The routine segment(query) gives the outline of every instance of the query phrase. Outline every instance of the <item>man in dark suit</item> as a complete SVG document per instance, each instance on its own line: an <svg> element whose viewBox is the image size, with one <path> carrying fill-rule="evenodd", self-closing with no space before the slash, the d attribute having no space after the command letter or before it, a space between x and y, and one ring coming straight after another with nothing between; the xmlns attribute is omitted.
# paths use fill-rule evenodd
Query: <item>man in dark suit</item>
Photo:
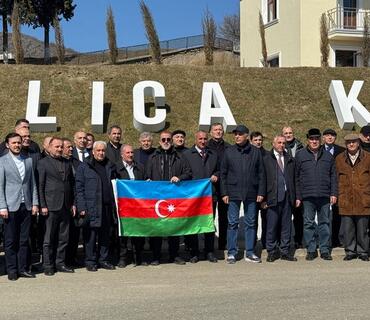
<svg viewBox="0 0 370 320"><path fill-rule="evenodd" d="M186 160L181 157L172 146L172 134L168 131L162 131L160 134L160 147L152 154L147 163L146 170L146 178L150 180L159 181L169 181L173 183L176 183L182 180L187 180L191 179L191 170ZM170 236L168 239L170 262L181 265L185 263L184 259L179 256L179 236ZM152 265L159 265L161 255L162 237L151 237L150 240L151 247L153 254L153 258Z"/></svg>
<svg viewBox="0 0 370 320"><path fill-rule="evenodd" d="M218 227L218 250L225 250L226 248L227 227L228 225L227 215L228 205L224 203L220 194L220 180L218 180L215 185L216 189L217 199ZM214 152L217 156L220 168L221 162L223 158L225 150L232 145L223 140L224 132L223 125L220 123L212 123L210 130L210 138L207 144L208 148Z"/></svg>
<svg viewBox="0 0 370 320"><path fill-rule="evenodd" d="M36 277L32 273L28 272L28 244L31 221L31 214L36 215L38 211L38 199L37 188L34 173L32 166L32 159L21 154L22 139L20 135L16 133L9 133L5 139L6 147L10 150L6 155L0 158L0 217L4 218L5 230L4 245L8 276L8 280L17 280L18 276L30 278Z"/></svg>
<svg viewBox="0 0 370 320"><path fill-rule="evenodd" d="M86 219L83 227L83 231L85 247L85 265L87 270L93 272L97 271L98 265L102 268L109 270L116 269L109 261L109 237L111 228L115 219L116 220L114 195L111 180L116 178L116 166L108 160L105 155L107 146L105 142L101 141L95 141L93 147L93 157L80 165L77 170L76 175L76 203L79 214ZM98 240L98 251L96 244Z"/></svg>
<svg viewBox="0 0 370 320"><path fill-rule="evenodd" d="M214 184L219 180L219 170L217 154L215 153L207 147L208 135L205 131L198 131L195 135L195 145L191 148L183 153L183 157L187 160L190 166L193 180L198 179L210 179L213 184L213 210L215 214L215 211L217 198ZM214 263L218 261L214 254L214 232L204 233L204 253L205 257L208 261ZM199 261L199 243L198 234L188 236L191 256L190 261L191 263L195 263Z"/></svg>
<svg viewBox="0 0 370 320"><path fill-rule="evenodd" d="M177 152L180 154L189 149L185 146L186 140L186 132L180 129L179 129L172 131L172 141L173 147L176 151Z"/></svg>
<svg viewBox="0 0 370 320"><path fill-rule="evenodd" d="M147 132L142 132L139 138L140 148L134 150L134 156L135 162L140 163L144 166L145 166L147 161L150 156L150 155L154 153L155 149L156 148L152 147L153 142L153 138L151 133Z"/></svg>
<svg viewBox="0 0 370 320"><path fill-rule="evenodd" d="M106 157L114 164L120 161L121 157L120 154L120 149L122 145L120 142L121 141L122 133L122 129L117 125L112 125L108 130L108 135L109 141L107 142Z"/></svg>
<svg viewBox="0 0 370 320"><path fill-rule="evenodd" d="M65 263L65 253L69 237L70 214L75 215L75 207L73 206L74 198L74 180L71 162L62 157L63 144L62 139L53 137L50 141L49 148L49 155L38 162L39 184L39 189L41 212L42 215L46 216L46 228L43 247L43 255L44 271L45 275L54 275L54 265L58 271L71 273L75 271L67 267Z"/></svg>
<svg viewBox="0 0 370 320"><path fill-rule="evenodd" d="M268 254L267 262L272 262L280 258L289 261L296 261L296 258L289 253L291 237L291 227L292 209L295 205L295 164L294 160L285 150L286 138L282 135L274 137L273 144L273 148L271 152L267 152L263 158L264 165L266 173L266 197L261 206L267 209L266 216L266 246Z"/></svg>
<svg viewBox="0 0 370 320"><path fill-rule="evenodd" d="M77 131L74 135L74 142L75 146L72 151L72 157L73 167L75 171L76 171L79 165L91 156L91 152L90 152L86 149L87 143L87 136L86 132L82 131Z"/></svg>
<svg viewBox="0 0 370 320"><path fill-rule="evenodd" d="M323 131L323 146L325 150L332 154L334 159L341 153L345 151L345 148L336 144L335 145L337 134L335 130L328 128ZM343 236L342 236L340 231L341 221L341 217L339 214L338 205L336 204L332 206L332 237L331 239L332 243L332 247L337 247L341 245L342 240Z"/></svg>
<svg viewBox="0 0 370 320"><path fill-rule="evenodd" d="M145 170L143 164L137 163L134 159L134 151L131 145L123 145L121 148L121 154L122 160L116 164L117 172L117 179L132 180L145 180ZM134 248L134 262L136 266L143 265L147 265L147 263L142 260L142 254L143 248L145 241L145 237L130 237L132 244ZM120 236L120 256L118 264L120 268L126 267L129 262L128 253L128 237Z"/></svg>

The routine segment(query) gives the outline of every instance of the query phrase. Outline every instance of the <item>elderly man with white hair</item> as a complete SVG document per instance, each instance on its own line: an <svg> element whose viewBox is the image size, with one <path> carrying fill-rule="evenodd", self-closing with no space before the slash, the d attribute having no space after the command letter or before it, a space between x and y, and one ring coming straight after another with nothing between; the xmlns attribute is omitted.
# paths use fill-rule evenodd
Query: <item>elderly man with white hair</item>
<svg viewBox="0 0 370 320"><path fill-rule="evenodd" d="M107 144L103 141L97 141L93 144L92 157L79 166L76 173L76 199L77 209L80 216L84 220L83 227L83 231L85 246L85 266L88 271L97 271L98 265L102 268L110 270L115 269L109 260L109 237L111 228L114 223L116 218L115 211L115 204L113 190L111 180L115 178L116 166L106 158L106 152ZM97 252L96 240L98 243L99 252Z"/></svg>
<svg viewBox="0 0 370 320"><path fill-rule="evenodd" d="M153 154L156 149L152 147L153 143L153 137L151 133L147 132L142 132L139 137L140 148L134 150L134 158L136 162L141 164L145 166L147 161L152 154Z"/></svg>

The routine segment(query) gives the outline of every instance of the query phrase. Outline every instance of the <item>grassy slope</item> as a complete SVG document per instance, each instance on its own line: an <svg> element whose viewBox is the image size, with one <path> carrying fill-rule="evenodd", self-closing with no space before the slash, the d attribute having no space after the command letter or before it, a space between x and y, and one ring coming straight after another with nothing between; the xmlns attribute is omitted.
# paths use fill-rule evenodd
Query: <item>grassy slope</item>
<svg viewBox="0 0 370 320"><path fill-rule="evenodd" d="M11 130L16 119L25 116L25 112L29 80L41 80L41 103L50 103L48 115L55 115L61 128L57 135L72 137L74 131L80 128L90 131L91 97L91 82L95 80L105 81L105 103L111 103L111 110L108 121L108 125L117 123L124 128L125 142L135 143L138 135L132 124L132 89L135 83L142 80L156 80L162 83L166 90L166 100L171 109L166 119L170 125L169 129L182 128L189 132L195 131L197 127L203 82L208 81L219 82L237 122L246 124L252 130L261 130L269 141L284 125L289 124L296 130L298 137L303 138L308 128L313 127L331 127L339 131L340 139L345 133L340 131L330 101L328 90L331 79L342 79L348 92L353 80L366 80L359 100L365 105L370 105L370 71L366 69L331 69L325 70L317 68L283 69L255 69L226 67L218 68L211 68L196 66L153 66L149 65L80 67L70 66L9 66L1 65L0 70L0 106L2 120L0 124L0 137L4 137L7 132ZM39 142L45 134L33 133L33 138ZM97 135L98 138L106 139L105 135Z"/></svg>

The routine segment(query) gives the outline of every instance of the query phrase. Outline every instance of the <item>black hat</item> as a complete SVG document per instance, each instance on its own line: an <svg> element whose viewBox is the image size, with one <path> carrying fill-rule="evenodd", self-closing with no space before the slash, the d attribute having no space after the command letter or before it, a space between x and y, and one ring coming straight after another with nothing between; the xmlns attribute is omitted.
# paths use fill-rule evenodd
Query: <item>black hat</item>
<svg viewBox="0 0 370 320"><path fill-rule="evenodd" d="M307 134L307 138L314 137L321 137L321 133L319 129L315 128L310 128L312 129L309 129Z"/></svg>
<svg viewBox="0 0 370 320"><path fill-rule="evenodd" d="M330 128L327 128L329 129L325 129L323 132L323 135L331 135L336 137L337 135L336 131Z"/></svg>
<svg viewBox="0 0 370 320"><path fill-rule="evenodd" d="M185 138L186 136L186 135L185 131L181 130L182 129L178 129L172 132L172 136L179 134L182 134Z"/></svg>
<svg viewBox="0 0 370 320"><path fill-rule="evenodd" d="M238 132L244 134L249 134L249 129L244 125L237 125L235 129L231 132L235 133Z"/></svg>
<svg viewBox="0 0 370 320"><path fill-rule="evenodd" d="M361 134L365 136L370 135L370 125L365 125L367 126L362 127L360 131Z"/></svg>

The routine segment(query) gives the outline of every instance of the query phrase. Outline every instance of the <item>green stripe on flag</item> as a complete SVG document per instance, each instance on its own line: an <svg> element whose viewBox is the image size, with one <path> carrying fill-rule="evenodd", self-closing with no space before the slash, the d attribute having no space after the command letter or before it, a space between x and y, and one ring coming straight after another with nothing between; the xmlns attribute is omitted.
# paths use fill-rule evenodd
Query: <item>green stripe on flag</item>
<svg viewBox="0 0 370 320"><path fill-rule="evenodd" d="M120 218L121 233L125 236L175 236L193 234L212 232L216 230L214 228L213 213L208 215L204 215L184 218L165 218L161 219L155 218Z"/></svg>

